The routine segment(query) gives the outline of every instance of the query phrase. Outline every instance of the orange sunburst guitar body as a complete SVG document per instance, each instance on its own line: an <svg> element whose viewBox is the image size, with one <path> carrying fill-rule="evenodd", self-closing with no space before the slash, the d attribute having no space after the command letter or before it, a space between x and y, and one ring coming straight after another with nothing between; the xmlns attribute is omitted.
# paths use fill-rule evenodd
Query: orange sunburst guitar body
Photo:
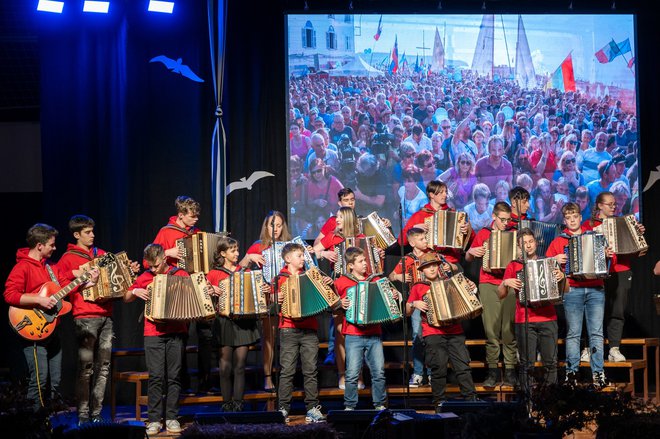
<svg viewBox="0 0 660 439"><path fill-rule="evenodd" d="M57 304L49 310L44 309L37 307L9 307L9 322L12 327L19 335L28 340L33 341L39 341L47 339L54 331L58 323L59 317L71 311L72 307L71 303L61 300L65 297L74 289L90 279L90 274L86 272L63 288L54 282L47 282L40 287L35 291L27 294L38 295L44 297L53 297L57 300ZM107 265L111 258L104 255L96 265L100 267Z"/></svg>

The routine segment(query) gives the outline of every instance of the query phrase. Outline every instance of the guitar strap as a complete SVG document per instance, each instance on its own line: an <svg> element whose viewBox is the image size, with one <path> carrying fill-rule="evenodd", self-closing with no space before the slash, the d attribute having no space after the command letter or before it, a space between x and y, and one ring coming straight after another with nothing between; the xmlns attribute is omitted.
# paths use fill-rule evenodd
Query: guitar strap
<svg viewBox="0 0 660 439"><path fill-rule="evenodd" d="M76 249L66 250L65 254L73 254L79 256L83 258L91 261L93 258L92 258L86 253ZM94 259L97 255L97 249L95 246L93 249Z"/></svg>
<svg viewBox="0 0 660 439"><path fill-rule="evenodd" d="M49 264L45 264L45 267L49 274L49 276L53 282L60 286L60 284L57 278L50 265Z"/></svg>

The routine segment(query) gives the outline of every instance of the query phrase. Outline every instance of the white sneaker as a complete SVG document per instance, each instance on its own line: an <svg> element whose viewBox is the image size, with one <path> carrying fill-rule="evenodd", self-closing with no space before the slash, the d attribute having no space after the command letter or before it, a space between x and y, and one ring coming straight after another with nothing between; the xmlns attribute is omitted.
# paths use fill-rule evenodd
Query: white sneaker
<svg viewBox="0 0 660 439"><path fill-rule="evenodd" d="M172 433L181 433L182 429L178 420L166 420L166 424L165 422L167 432Z"/></svg>
<svg viewBox="0 0 660 439"><path fill-rule="evenodd" d="M410 379L409 383L409 387L418 387L422 385L423 380L423 376L415 374L413 374Z"/></svg>
<svg viewBox="0 0 660 439"><path fill-rule="evenodd" d="M626 357L621 353L619 348L617 347L613 347L609 349L608 360L611 362L624 362L626 361Z"/></svg>
<svg viewBox="0 0 660 439"><path fill-rule="evenodd" d="M326 417L321 413L321 406L319 405L317 406L312 408L308 410L306 414L305 421L307 423L315 423L324 422L326 421Z"/></svg>
<svg viewBox="0 0 660 439"><path fill-rule="evenodd" d="M584 348L581 353L580 360L582 362L590 363L590 355L589 348Z"/></svg>
<svg viewBox="0 0 660 439"><path fill-rule="evenodd" d="M376 411L380 411L388 409L387 408L387 407L383 405L378 405L380 406L376 406L375 409Z"/></svg>
<svg viewBox="0 0 660 439"><path fill-rule="evenodd" d="M161 430L163 425L159 422L149 422L147 425L146 433L148 436L152 436L158 434Z"/></svg>
<svg viewBox="0 0 660 439"><path fill-rule="evenodd" d="M288 416L288 411L286 409L282 408L281 408L279 410L282 414L284 418L284 421L285 423L289 423L290 420Z"/></svg>

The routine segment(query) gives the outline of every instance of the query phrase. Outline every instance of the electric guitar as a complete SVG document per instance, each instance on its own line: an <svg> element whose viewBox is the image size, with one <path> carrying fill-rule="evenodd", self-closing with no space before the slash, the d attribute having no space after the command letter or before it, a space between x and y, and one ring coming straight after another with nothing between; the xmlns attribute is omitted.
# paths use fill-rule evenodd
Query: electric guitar
<svg viewBox="0 0 660 439"><path fill-rule="evenodd" d="M51 281L47 282L33 292L25 294L38 295L44 297L53 297L57 300L57 304L52 308L48 310L39 307L29 308L25 308L9 306L9 322L11 326L19 335L28 340L33 341L38 341L47 339L54 331L58 323L59 317L71 311L72 307L71 303L66 301L62 301L72 290L89 280L91 276L90 272L86 272L69 283L66 287L62 288L56 283ZM97 267L101 267L107 265L111 259L104 256L98 259Z"/></svg>

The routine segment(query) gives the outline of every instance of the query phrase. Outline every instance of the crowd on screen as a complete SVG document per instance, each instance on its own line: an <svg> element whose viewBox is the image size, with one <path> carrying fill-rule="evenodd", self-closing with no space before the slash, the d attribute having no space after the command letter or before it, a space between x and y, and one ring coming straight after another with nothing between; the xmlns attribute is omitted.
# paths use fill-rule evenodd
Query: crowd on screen
<svg viewBox="0 0 660 439"><path fill-rule="evenodd" d="M619 101L608 96L595 98L580 92L561 92L557 90L523 90L513 81L493 81L462 70L462 76L436 74L341 78L313 75L289 79L289 128L291 225L294 233L307 237L316 236L322 224L336 209L336 193L344 186L355 191L360 216L377 210L382 217L391 218L395 228L426 203L425 186L432 180L442 180L449 186L449 206L467 212L475 231L489 224L494 203L506 199L512 186L522 186L532 194L530 214L536 219L561 224L561 207L568 202L576 202L583 210L583 217L588 218L596 196L604 190L615 194L618 214L639 213L637 116Z"/></svg>

